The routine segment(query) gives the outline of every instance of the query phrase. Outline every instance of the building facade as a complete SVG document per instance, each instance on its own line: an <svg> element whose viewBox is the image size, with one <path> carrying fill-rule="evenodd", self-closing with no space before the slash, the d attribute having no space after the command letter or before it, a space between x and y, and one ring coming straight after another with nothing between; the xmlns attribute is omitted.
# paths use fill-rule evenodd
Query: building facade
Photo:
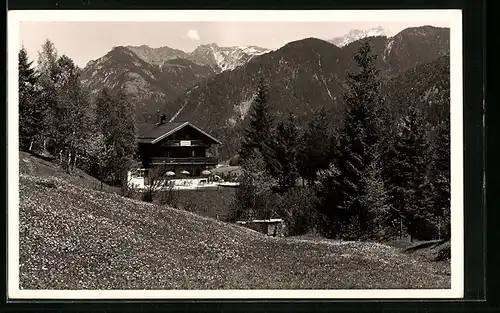
<svg viewBox="0 0 500 313"><path fill-rule="evenodd" d="M174 172L176 177L200 177L203 170L214 168L218 163L217 157L209 152L209 148L215 145L220 145L221 142L209 134L199 128L188 122L160 122L156 124L144 124L139 126L138 150L141 168L129 173L130 179L144 178L147 185L148 171L154 167L161 167L162 170Z"/></svg>

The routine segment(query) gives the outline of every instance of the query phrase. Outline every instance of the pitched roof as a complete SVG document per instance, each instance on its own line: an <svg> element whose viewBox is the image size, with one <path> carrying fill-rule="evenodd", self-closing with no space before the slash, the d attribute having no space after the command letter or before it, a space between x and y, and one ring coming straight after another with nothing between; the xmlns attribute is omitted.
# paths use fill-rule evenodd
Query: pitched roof
<svg viewBox="0 0 500 313"><path fill-rule="evenodd" d="M187 122L167 122L157 126L153 124L149 123L143 123L138 125L139 135L139 143L151 143L153 144L187 126L190 126L201 133L217 143L221 145L221 142L212 136L197 127L186 121Z"/></svg>
<svg viewBox="0 0 500 313"><path fill-rule="evenodd" d="M139 134L139 138L142 139L155 139L160 136L167 132L169 132L187 122L167 122L155 127L155 125L151 123L142 123L138 125Z"/></svg>

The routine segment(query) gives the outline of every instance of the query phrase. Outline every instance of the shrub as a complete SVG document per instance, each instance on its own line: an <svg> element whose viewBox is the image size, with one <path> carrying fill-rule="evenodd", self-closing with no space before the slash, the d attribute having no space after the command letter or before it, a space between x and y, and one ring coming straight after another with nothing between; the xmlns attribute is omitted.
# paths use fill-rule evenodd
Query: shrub
<svg viewBox="0 0 500 313"><path fill-rule="evenodd" d="M37 182L35 183L44 187L51 188L56 188L58 187L56 183L56 182L48 180L44 180L44 181Z"/></svg>
<svg viewBox="0 0 500 313"><path fill-rule="evenodd" d="M271 188L273 184L272 178L267 170L263 156L260 152L256 151L245 160L242 168L243 172L240 179L240 185L236 192L235 202L229 215L231 221L235 221L241 219L268 219L276 216L274 201L273 193Z"/></svg>
<svg viewBox="0 0 500 313"><path fill-rule="evenodd" d="M297 235L301 235L316 231L319 223L319 216L316 209L317 198L315 192L309 187L303 187L299 186L290 189L281 195L277 195L278 200L277 203L278 207L277 212L284 219L286 226L286 235L292 236Z"/></svg>
<svg viewBox="0 0 500 313"><path fill-rule="evenodd" d="M173 208L178 208L179 198L179 191L173 189L173 185L169 185L166 189L167 190L162 190L160 193L159 201L160 205L167 205Z"/></svg>
<svg viewBox="0 0 500 313"><path fill-rule="evenodd" d="M153 202L154 198L152 193L147 191L144 191L141 195L141 200L145 202Z"/></svg>
<svg viewBox="0 0 500 313"><path fill-rule="evenodd" d="M240 164L241 157L237 154L231 158L229 162L229 165L232 166L239 166Z"/></svg>

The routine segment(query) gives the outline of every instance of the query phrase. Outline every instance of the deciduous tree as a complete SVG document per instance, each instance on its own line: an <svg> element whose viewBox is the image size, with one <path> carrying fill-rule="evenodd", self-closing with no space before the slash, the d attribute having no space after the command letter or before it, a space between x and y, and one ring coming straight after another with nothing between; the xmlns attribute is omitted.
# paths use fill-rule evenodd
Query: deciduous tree
<svg viewBox="0 0 500 313"><path fill-rule="evenodd" d="M273 191L272 193L273 182L267 168L266 164L262 155L257 149L252 154L247 156L247 158L243 160L242 167L243 172L240 179L240 185L236 191L235 202L230 216L230 220L234 221L242 219L263 219L275 217L275 207L273 203Z"/></svg>
<svg viewBox="0 0 500 313"><path fill-rule="evenodd" d="M57 118L59 106L56 81L59 71L57 62L58 58L58 54L56 46L49 40L47 38L38 54L38 59L37 70L39 74L40 95L38 103L39 112L41 112L43 122L41 124L42 127L39 130L41 145L40 150L44 153L49 153L56 154L58 149L54 145L54 140L58 135L58 131L56 127L58 122Z"/></svg>
<svg viewBox="0 0 500 313"><path fill-rule="evenodd" d="M134 160L137 147L137 128L132 105L127 99L125 93L112 94L108 89L103 89L96 102L96 122L100 131L104 137L106 149L111 155L109 162L106 167L111 169L110 178L114 184L127 184L127 173Z"/></svg>

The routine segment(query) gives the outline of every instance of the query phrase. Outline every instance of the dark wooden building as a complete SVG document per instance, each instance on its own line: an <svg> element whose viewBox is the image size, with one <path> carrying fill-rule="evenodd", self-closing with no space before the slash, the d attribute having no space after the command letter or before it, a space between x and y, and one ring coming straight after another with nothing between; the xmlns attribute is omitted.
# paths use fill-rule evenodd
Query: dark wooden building
<svg viewBox="0 0 500 313"><path fill-rule="evenodd" d="M152 167L161 165L165 166L166 170L175 172L176 176L182 176L181 171L188 171L190 176L198 177L203 170L215 167L218 163L217 157L210 154L208 150L211 146L221 144L221 142L209 134L199 128L188 122L161 122L156 124L142 124L139 128L139 154L140 160L144 169L148 169Z"/></svg>

